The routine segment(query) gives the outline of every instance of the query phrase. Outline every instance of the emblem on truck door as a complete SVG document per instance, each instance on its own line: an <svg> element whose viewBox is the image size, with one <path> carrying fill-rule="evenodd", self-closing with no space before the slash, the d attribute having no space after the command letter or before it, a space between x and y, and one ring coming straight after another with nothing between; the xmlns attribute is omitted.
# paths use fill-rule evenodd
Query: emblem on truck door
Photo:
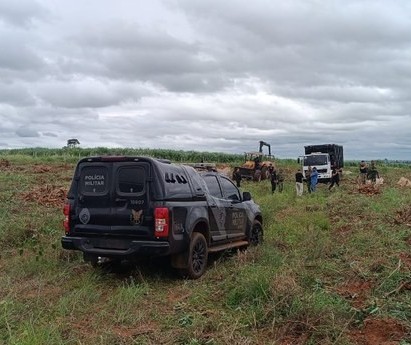
<svg viewBox="0 0 411 345"><path fill-rule="evenodd" d="M83 208L79 214L79 218L82 224L87 224L90 220L90 213L88 209L86 208Z"/></svg>

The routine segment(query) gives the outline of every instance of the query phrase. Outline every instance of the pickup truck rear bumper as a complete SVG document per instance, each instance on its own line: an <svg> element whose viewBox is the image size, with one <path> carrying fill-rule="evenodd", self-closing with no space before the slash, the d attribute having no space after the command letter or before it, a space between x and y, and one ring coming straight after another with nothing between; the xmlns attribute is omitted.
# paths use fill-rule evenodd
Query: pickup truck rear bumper
<svg viewBox="0 0 411 345"><path fill-rule="evenodd" d="M136 256L161 256L169 254L170 250L170 246L168 242L148 241L117 239L106 239L98 238L78 237L64 236L61 238L62 248L70 250L79 250L84 253L104 257L109 257L126 258Z"/></svg>

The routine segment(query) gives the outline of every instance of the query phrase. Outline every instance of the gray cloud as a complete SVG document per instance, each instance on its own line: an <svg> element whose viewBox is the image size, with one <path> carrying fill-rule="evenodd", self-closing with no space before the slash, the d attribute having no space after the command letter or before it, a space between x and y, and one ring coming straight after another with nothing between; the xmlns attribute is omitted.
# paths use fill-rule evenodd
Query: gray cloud
<svg viewBox="0 0 411 345"><path fill-rule="evenodd" d="M44 136L57 138L58 136L57 134L48 132L46 132L41 134Z"/></svg>
<svg viewBox="0 0 411 345"><path fill-rule="evenodd" d="M25 84L16 82L11 84L0 84L0 103L8 104L14 106L29 106L35 104L35 100L28 89L28 86Z"/></svg>
<svg viewBox="0 0 411 345"><path fill-rule="evenodd" d="M0 1L0 21L2 21L13 26L27 28L32 25L35 20L41 19L46 17L48 11L41 5L37 1L25 0L21 0L17 1Z"/></svg>
<svg viewBox="0 0 411 345"><path fill-rule="evenodd" d="M3 53L0 56L0 70L22 71L36 70L41 69L44 65L42 60L28 42L29 37L28 37L19 33L8 30L5 32L0 32L0 48Z"/></svg>
<svg viewBox="0 0 411 345"><path fill-rule="evenodd" d="M153 147L231 152L239 153L257 149L259 139L272 144L274 154L283 157L298 157L306 144L331 142L344 144L347 158L385 157L407 158L410 150L411 58L411 17L411 4L404 0L392 2L376 1L333 0L325 2L296 0L286 2L262 0L252 2L224 1L195 2L187 0L162 1L158 0L136 2L125 0L122 6L104 0L74 1L57 6L50 0L16 2L5 0L0 5L0 73L0 131L3 143L0 147L19 147L32 146L63 147L68 138L75 137L86 147L96 146Z"/></svg>
<svg viewBox="0 0 411 345"><path fill-rule="evenodd" d="M29 128L23 127L21 127L16 130L16 132L17 136L27 138L32 138L39 137L40 135L38 132Z"/></svg>

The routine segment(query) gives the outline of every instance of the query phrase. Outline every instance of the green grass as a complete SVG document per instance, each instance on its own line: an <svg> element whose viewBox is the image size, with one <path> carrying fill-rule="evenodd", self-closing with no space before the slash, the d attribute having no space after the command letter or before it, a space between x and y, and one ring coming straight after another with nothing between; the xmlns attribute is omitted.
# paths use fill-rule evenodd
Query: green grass
<svg viewBox="0 0 411 345"><path fill-rule="evenodd" d="M385 166L380 170L386 181L379 194L371 195L359 194L355 180L356 165L349 167L353 173L345 175L340 187L330 192L323 184L316 193L297 198L292 177L298 166L292 161L279 161L286 174L284 193L272 193L269 181L243 182L241 189L249 191L261 206L264 219L264 244L248 250L212 256L206 274L197 281L182 280L164 260L154 260L120 272L95 269L83 262L81 254L63 250L60 246L63 219L61 207L44 205L21 197L46 184L67 188L74 168L74 159L59 161L53 156L19 154L14 156L8 153L9 167L0 169L0 271L0 343L9 344L272 344L354 344L366 340L353 338L357 330L365 330L369 320L379 321L383 330L386 322L392 322L405 328L398 341L410 342L411 229L408 225L411 221L398 219L398 212L410 209L411 189L400 188L395 184L401 176L411 178L409 167ZM45 164L52 168L49 172L34 168Z"/></svg>

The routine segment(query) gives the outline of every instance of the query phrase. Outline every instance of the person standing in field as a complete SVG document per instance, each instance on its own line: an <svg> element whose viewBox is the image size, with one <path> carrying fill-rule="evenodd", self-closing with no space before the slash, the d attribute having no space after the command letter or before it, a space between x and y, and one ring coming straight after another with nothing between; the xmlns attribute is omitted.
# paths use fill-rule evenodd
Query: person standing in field
<svg viewBox="0 0 411 345"><path fill-rule="evenodd" d="M308 193L311 193L311 176L312 170L311 166L308 166L308 168L306 172L305 177L307 185L307 189Z"/></svg>
<svg viewBox="0 0 411 345"><path fill-rule="evenodd" d="M268 170L269 175L270 177L273 171L274 171L274 167L273 167L272 163L269 163Z"/></svg>
<svg viewBox="0 0 411 345"><path fill-rule="evenodd" d="M339 186L339 182L340 178L339 171L334 167L332 171L331 182L330 187L329 185L329 190L331 190L335 184L338 186Z"/></svg>
<svg viewBox="0 0 411 345"><path fill-rule="evenodd" d="M298 169L296 175L295 173L296 187L297 196L302 196L303 194L303 182L304 176L301 171L301 169Z"/></svg>
<svg viewBox="0 0 411 345"><path fill-rule="evenodd" d="M271 188L272 193L274 193L276 189L277 183L278 183L277 172L274 168L270 176Z"/></svg>
<svg viewBox="0 0 411 345"><path fill-rule="evenodd" d="M366 163L363 159L360 163L359 167L360 175L360 183L365 185L367 177L367 172L368 168Z"/></svg>
<svg viewBox="0 0 411 345"><path fill-rule="evenodd" d="M236 182L237 187L240 187L241 183L241 175L240 171L238 167L237 166L234 170L233 175L233 180L237 181Z"/></svg>
<svg viewBox="0 0 411 345"><path fill-rule="evenodd" d="M313 167L311 172L310 179L311 185L310 183L311 191L311 192L315 192L316 190L316 186L318 182L318 173L316 167Z"/></svg>
<svg viewBox="0 0 411 345"><path fill-rule="evenodd" d="M262 167L260 162L258 161L255 166L255 169L254 180L259 182L261 181L262 173Z"/></svg>
<svg viewBox="0 0 411 345"><path fill-rule="evenodd" d="M375 165L375 161L371 161L371 164L367 172L367 179L372 180L370 181L374 184L376 183L376 179L380 177Z"/></svg>

